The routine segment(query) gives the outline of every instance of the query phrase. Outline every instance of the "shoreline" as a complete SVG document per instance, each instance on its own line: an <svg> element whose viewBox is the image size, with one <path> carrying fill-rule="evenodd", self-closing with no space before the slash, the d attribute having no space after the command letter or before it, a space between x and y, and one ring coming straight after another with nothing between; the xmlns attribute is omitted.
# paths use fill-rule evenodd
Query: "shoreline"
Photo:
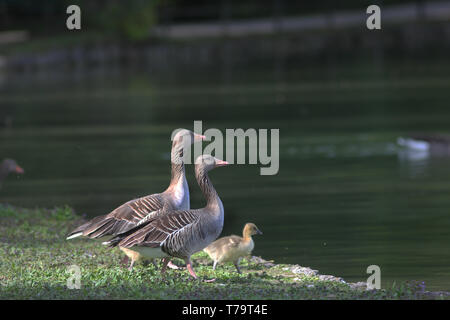
<svg viewBox="0 0 450 320"><path fill-rule="evenodd" d="M406 282L390 289L368 290L364 282L351 283L332 275L322 275L316 270L295 264L277 264L259 257L254 256L241 262L242 275L237 273L232 264L222 264L213 272L212 262L204 252L196 253L192 258L195 270L201 279L209 279L216 278L216 282L208 283L192 279L183 267L178 270L168 270L163 278L152 264L140 263L131 271L119 264L123 256L119 249L109 249L92 240L84 239L65 241L65 235L75 226L85 220L68 207L49 209L26 209L0 205L0 256L10 258L1 260L0 285L0 299L194 299L269 299L273 300L326 299L339 300L360 299L365 300L384 299L450 299L450 292L427 291L422 283L414 282ZM67 284L71 275L68 269L74 265L78 266L81 272L80 289L68 289Z"/></svg>

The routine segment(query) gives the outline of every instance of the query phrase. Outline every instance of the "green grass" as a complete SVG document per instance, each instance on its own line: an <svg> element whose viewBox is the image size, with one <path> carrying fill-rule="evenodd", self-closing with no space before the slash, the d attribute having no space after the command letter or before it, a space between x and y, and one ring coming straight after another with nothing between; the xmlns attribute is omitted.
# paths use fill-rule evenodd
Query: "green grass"
<svg viewBox="0 0 450 320"><path fill-rule="evenodd" d="M326 281L319 275L307 275L293 273L290 265L268 265L252 259L242 261L242 274L237 273L232 264L220 265L216 271L212 271L212 263L204 253L198 253L193 257L194 267L200 279L192 280L185 269L170 270L162 277L153 264L138 263L132 272L125 268L119 263L123 256L120 250L107 248L95 241L84 239L65 240L66 234L82 222L82 218L78 216L69 207L50 209L22 209L6 206L0 206L0 299L437 299L450 298L447 294L426 292L418 283L410 282L397 285L385 290L365 290L335 279ZM67 289L67 281L71 275L67 269L72 265L80 266L81 273L81 289ZM207 283L200 280L216 278L214 283ZM181 266L182 260L173 261Z"/></svg>

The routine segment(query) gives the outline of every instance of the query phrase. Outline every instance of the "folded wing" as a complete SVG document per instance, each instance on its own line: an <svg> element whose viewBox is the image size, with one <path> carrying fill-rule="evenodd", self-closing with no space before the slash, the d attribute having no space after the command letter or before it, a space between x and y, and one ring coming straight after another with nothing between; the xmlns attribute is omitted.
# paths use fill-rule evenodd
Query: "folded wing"
<svg viewBox="0 0 450 320"><path fill-rule="evenodd" d="M198 226L199 216L196 211L191 210L187 211L174 211L158 217L142 225L142 227L138 226L134 230L118 236L107 243L111 246L119 245L120 247L130 248L135 246L155 248L160 246L164 252L174 256L178 256L189 249L190 244L194 242L198 237L202 237L200 229Z"/></svg>
<svg viewBox="0 0 450 320"><path fill-rule="evenodd" d="M163 200L160 194L155 194L129 201L114 210L109 214L97 217L80 226L69 234L67 238L71 238L79 236L85 236L91 238L100 238L108 236L112 236L126 232L133 228L144 221L146 221L159 214L160 210L163 206Z"/></svg>

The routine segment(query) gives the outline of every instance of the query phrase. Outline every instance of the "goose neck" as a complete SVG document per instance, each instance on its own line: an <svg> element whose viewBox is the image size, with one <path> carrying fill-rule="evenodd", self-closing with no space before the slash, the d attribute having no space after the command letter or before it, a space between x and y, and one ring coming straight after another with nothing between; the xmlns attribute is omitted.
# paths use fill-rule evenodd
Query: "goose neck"
<svg viewBox="0 0 450 320"><path fill-rule="evenodd" d="M183 183L185 179L185 170L183 158L183 149L174 147L172 148L171 157L171 179L170 186L175 186L179 184L179 183Z"/></svg>
<svg viewBox="0 0 450 320"><path fill-rule="evenodd" d="M207 203L207 207L219 208L220 209L222 205L219 197L206 171L201 171L197 173L197 181L202 192L205 198Z"/></svg>

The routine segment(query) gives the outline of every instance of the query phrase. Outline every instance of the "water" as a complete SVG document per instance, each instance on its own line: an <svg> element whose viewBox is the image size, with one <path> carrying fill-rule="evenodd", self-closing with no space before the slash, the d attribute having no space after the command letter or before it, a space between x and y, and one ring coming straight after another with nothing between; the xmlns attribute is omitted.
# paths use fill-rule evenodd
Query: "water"
<svg viewBox="0 0 450 320"><path fill-rule="evenodd" d="M169 182L170 132L179 127L193 129L193 120L203 120L203 128L280 128L280 171L276 176L259 176L259 165L236 165L211 171L211 178L225 205L225 224L223 234L240 233L245 222L254 222L265 234L255 237L255 254L279 263L296 263L352 281L365 281L367 266L375 264L381 267L383 287L405 280L425 281L429 289L450 290L450 159L407 154L396 147L396 137L411 131L450 132L450 65L438 62L383 62L379 65L315 65L285 70L257 68L160 74L139 70L121 71L116 69L88 74L41 73L31 76L4 76L0 93L0 120L8 116L13 120L13 127L0 132L1 150L0 158L14 157L27 172L23 177L9 177L0 193L0 202L27 207L48 207L69 204L80 214L91 216L107 213L129 199L163 190ZM203 206L203 199L193 177L193 166L187 166L193 208Z"/></svg>

